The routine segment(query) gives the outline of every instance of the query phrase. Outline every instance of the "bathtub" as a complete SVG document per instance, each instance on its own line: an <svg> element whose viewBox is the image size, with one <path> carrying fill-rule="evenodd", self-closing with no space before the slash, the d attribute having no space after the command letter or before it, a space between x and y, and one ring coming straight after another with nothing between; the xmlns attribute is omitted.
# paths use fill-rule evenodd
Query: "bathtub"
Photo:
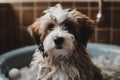
<svg viewBox="0 0 120 80"><path fill-rule="evenodd" d="M28 46L17 49L7 52L0 56L0 75L1 73L6 75L7 76L8 71L12 68L20 68L25 66L29 66L30 60L31 62L32 55L34 52L34 50L38 47L35 45L30 45L32 46ZM112 60L110 61L114 61L115 57L119 55L120 55L120 47L118 46L104 44L92 43L88 43L87 50L88 53L90 53L90 55L92 58L96 58L100 56L100 55L104 55L108 57L110 59Z"/></svg>

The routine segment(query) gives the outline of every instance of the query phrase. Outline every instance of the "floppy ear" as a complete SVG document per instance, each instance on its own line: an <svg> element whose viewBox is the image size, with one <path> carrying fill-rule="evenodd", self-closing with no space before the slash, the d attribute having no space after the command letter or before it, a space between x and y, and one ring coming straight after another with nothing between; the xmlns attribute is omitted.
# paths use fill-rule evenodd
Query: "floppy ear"
<svg viewBox="0 0 120 80"><path fill-rule="evenodd" d="M79 12L78 25L79 23L79 39L81 44L85 47L86 47L86 45L88 41L88 40L91 36L94 30L95 22L87 16Z"/></svg>
<svg viewBox="0 0 120 80"><path fill-rule="evenodd" d="M30 34L35 40L38 45L40 44L40 34L41 36L40 31L40 24L39 26L38 21L35 22L27 28L27 30Z"/></svg>

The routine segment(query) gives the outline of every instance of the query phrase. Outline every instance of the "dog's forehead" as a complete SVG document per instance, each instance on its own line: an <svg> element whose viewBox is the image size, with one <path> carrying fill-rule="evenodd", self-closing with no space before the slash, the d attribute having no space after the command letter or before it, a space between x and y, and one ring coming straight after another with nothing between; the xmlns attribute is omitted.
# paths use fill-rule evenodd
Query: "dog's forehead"
<svg viewBox="0 0 120 80"><path fill-rule="evenodd" d="M58 23L62 23L64 21L68 18L72 18L74 21L77 17L78 18L78 16L75 15L77 15L76 10L69 11L71 10L69 9L63 9L61 5L59 4L55 5L54 7L50 7L46 10L43 12L45 13L44 17L46 17L50 19L54 19L57 20ZM80 18L80 15L79 17Z"/></svg>

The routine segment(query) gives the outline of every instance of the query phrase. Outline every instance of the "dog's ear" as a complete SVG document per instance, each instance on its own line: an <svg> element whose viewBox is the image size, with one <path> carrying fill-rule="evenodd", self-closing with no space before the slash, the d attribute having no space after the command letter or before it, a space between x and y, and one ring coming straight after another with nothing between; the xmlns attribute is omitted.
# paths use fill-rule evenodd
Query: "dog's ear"
<svg viewBox="0 0 120 80"><path fill-rule="evenodd" d="M77 18L79 26L79 38L81 45L82 43L85 48L86 46L86 45L88 41L88 40L91 36L94 30L95 23L92 19L85 15L80 12L77 13L79 13L79 17Z"/></svg>
<svg viewBox="0 0 120 80"><path fill-rule="evenodd" d="M39 21L35 21L34 23L27 28L27 30L30 34L35 40L38 45L40 44L40 35L41 37L40 30L40 26L38 22Z"/></svg>

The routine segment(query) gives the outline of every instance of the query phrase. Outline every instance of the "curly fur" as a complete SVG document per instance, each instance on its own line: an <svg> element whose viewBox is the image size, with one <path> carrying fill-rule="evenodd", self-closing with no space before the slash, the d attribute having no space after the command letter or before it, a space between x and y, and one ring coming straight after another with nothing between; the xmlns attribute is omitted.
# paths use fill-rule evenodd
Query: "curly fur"
<svg viewBox="0 0 120 80"><path fill-rule="evenodd" d="M93 31L94 21L85 15L78 11L77 10L63 9L60 4L57 4L57 5L48 9L44 11L45 14L32 24L28 29L32 37L33 36L34 37L40 47L40 49L37 49L34 54L33 57L33 59L31 63L30 68L33 74L32 80L102 80L102 77L101 72L92 62L89 55L86 51L85 48L88 41L88 40L92 34ZM62 45L62 49L56 49L56 44L55 46L54 40L58 37L63 37L64 39L64 41ZM45 55L47 56L43 56L43 54Z"/></svg>

